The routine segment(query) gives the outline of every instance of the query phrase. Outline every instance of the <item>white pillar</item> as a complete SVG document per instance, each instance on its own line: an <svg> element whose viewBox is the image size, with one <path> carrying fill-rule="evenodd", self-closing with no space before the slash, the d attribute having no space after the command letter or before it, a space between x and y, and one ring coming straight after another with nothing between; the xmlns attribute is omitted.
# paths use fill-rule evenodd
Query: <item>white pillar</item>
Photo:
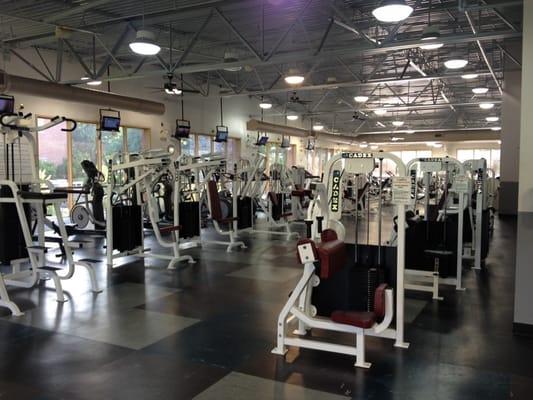
<svg viewBox="0 0 533 400"><path fill-rule="evenodd" d="M517 225L517 238L515 294L514 323L515 331L533 333L533 265L531 261L533 257L533 176L533 131L533 73L533 46L530 39L533 38L533 1L524 1L523 24L522 82L520 151L519 170L518 212Z"/></svg>

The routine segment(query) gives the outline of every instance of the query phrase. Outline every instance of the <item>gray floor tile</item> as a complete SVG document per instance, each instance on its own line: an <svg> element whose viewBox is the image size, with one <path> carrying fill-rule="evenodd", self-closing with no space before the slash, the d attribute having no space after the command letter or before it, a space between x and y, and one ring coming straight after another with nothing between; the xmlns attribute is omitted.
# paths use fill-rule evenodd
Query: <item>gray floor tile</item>
<svg viewBox="0 0 533 400"><path fill-rule="evenodd" d="M255 279L273 282L288 282L286 281L300 277L303 271L293 268L281 267L277 267L269 265L256 265L244 268L231 273L226 276L249 279Z"/></svg>
<svg viewBox="0 0 533 400"><path fill-rule="evenodd" d="M405 323L412 323L421 312L428 303L428 301L422 300L406 298L405 300L405 304L404 319Z"/></svg>
<svg viewBox="0 0 533 400"><path fill-rule="evenodd" d="M309 400L335 400L346 399L347 397L310 389L299 386L257 377L235 372L233 372L222 379L194 398L196 400L212 400L229 399L236 400L241 399L268 400L272 399Z"/></svg>

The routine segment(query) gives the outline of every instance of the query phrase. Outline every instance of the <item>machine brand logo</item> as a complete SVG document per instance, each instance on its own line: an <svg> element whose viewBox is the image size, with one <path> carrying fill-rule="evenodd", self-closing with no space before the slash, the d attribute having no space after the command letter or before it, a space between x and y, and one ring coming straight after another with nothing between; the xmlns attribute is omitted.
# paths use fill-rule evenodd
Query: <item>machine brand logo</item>
<svg viewBox="0 0 533 400"><path fill-rule="evenodd" d="M350 159L357 158L374 158L373 153L359 152L344 152L346 153L342 153L341 157L346 159L346 158Z"/></svg>
<svg viewBox="0 0 533 400"><path fill-rule="evenodd" d="M332 212L339 212L340 187L341 175L341 171L339 170L334 170L333 173L332 195L331 200L331 206L330 208Z"/></svg>
<svg viewBox="0 0 533 400"><path fill-rule="evenodd" d="M442 162L442 158L438 157L429 157L427 158L420 158L419 161L422 162Z"/></svg>

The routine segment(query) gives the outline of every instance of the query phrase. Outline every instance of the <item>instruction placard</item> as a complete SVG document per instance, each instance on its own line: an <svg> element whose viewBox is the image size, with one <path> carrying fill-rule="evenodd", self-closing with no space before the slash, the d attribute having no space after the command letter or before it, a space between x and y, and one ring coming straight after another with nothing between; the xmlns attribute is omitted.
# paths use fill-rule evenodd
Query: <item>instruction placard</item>
<svg viewBox="0 0 533 400"><path fill-rule="evenodd" d="M468 193L469 191L469 180L467 176L463 175L458 175L454 177L453 187L457 193Z"/></svg>
<svg viewBox="0 0 533 400"><path fill-rule="evenodd" d="M413 200L411 195L412 193L412 180L410 176L404 177L397 176L392 178L392 202L398 205L402 204L404 205L408 205L412 204Z"/></svg>

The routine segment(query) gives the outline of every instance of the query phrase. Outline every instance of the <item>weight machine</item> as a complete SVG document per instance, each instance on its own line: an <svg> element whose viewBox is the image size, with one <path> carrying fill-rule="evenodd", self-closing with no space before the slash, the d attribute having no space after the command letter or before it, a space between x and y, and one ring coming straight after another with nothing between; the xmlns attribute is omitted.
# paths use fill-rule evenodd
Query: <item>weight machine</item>
<svg viewBox="0 0 533 400"><path fill-rule="evenodd" d="M63 193L55 193L52 183L39 180L36 137L39 132L67 122L71 126L61 129L65 132L73 132L76 128L76 122L68 118L56 116L49 123L34 128L29 124L32 114L25 114L21 111L4 113L0 118L3 140L3 158L0 169L2 177L0 181L0 208L3 222L0 240L2 244L2 263L11 263L11 273L0 274L0 306L8 307L14 315L18 316L23 314L15 303L10 300L6 285L25 288L32 288L42 279L51 279L54 284L58 302L66 302L62 287L61 281L69 279L74 275L76 265L86 268L91 279L91 290L96 293L101 292L97 285L96 276L93 265L94 260L86 259L74 260L66 229L61 212L60 206L68 197ZM49 264L46 259L45 211L48 206L52 206L55 211L60 242L64 249L67 265L66 274L60 276L61 266ZM30 226L31 209L36 220L37 240L35 245ZM22 269L23 265L30 263L28 269Z"/></svg>

